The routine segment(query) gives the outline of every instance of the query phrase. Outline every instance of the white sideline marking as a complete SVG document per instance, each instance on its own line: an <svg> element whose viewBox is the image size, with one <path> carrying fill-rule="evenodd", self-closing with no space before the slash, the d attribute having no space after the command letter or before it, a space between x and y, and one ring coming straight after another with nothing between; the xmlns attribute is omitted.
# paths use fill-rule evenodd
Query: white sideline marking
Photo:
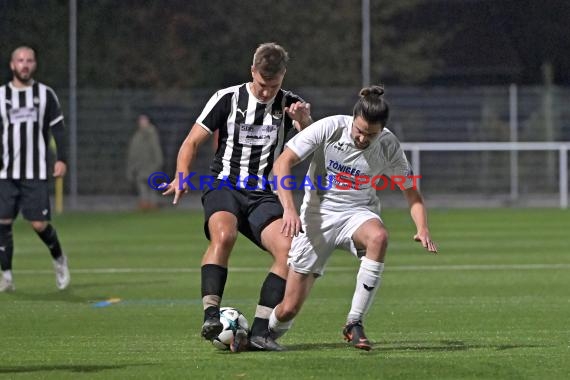
<svg viewBox="0 0 570 380"><path fill-rule="evenodd" d="M414 265L386 266L386 271L397 271L401 272L410 271L461 271L484 270L510 270L514 269L523 270L545 270L570 269L570 264L564 264L558 263L556 264L516 264L494 265L428 265L424 266L418 265ZM82 269L74 269L72 266L70 269L72 273L83 274L114 274L137 273L199 273L201 268L104 268ZM266 272L268 268L238 267L230 267L229 270L233 272ZM355 271L358 266L352 267L330 267L326 268L326 272L350 272ZM53 274L53 270L16 270L20 274Z"/></svg>

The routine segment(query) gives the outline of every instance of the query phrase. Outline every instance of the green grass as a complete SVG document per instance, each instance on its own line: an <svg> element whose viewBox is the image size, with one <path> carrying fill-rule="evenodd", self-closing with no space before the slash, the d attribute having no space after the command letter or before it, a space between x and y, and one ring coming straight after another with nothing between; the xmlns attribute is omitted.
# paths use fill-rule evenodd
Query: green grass
<svg viewBox="0 0 570 380"><path fill-rule="evenodd" d="M382 215L392 235L382 287L365 323L367 334L375 343L372 352L353 349L341 340L341 330L351 299L358 262L343 251L334 254L324 277L319 280L290 332L281 341L289 350L282 353L247 352L235 354L219 351L198 336L202 320L199 263L207 242L202 234L202 213L179 212L100 214L65 214L54 221L71 262L72 284L69 290L57 292L47 249L20 218L15 226L15 293L0 294L0 378L99 379L425 379L567 379L570 375L570 212L557 210L433 210L430 215L433 238L439 243L441 255L430 256L411 240L413 225L406 210L389 210ZM241 237L232 255L224 305L239 307L251 322L260 286L271 258ZM93 307L96 302L119 297L121 302L102 308Z"/></svg>

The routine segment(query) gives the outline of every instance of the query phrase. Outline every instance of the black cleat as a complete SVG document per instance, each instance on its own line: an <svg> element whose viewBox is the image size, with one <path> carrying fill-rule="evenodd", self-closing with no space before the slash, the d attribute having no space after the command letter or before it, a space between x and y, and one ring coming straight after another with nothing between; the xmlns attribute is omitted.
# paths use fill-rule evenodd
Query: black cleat
<svg viewBox="0 0 570 380"><path fill-rule="evenodd" d="M201 332L202 337L206 339L211 341L221 333L223 329L223 326L218 316L213 316L207 318L204 322Z"/></svg>
<svg viewBox="0 0 570 380"><path fill-rule="evenodd" d="M351 343L355 348L362 349L368 351L372 349L372 345L368 339L365 335L363 326L361 321L357 321L348 324L344 327L343 332L344 337L346 341Z"/></svg>
<svg viewBox="0 0 570 380"><path fill-rule="evenodd" d="M268 334L263 336L251 336L249 339L249 346L250 350L257 351L283 351L286 349L279 344Z"/></svg>

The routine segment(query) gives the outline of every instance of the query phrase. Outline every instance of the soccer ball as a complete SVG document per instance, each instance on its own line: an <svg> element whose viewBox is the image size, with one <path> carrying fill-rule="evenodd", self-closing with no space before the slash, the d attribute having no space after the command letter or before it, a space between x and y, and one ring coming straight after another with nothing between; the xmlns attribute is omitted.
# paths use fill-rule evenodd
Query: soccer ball
<svg viewBox="0 0 570 380"><path fill-rule="evenodd" d="M237 309L232 307L224 307L220 309L220 321L223 326L222 332L212 340L212 344L217 348L221 350L228 350L234 338L238 333L247 335L249 327L248 322L244 315Z"/></svg>

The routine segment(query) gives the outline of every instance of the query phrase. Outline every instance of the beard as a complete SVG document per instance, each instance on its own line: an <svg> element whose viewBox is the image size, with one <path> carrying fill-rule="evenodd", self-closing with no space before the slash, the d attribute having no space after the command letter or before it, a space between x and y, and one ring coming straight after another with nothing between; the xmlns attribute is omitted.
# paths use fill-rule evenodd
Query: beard
<svg viewBox="0 0 570 380"><path fill-rule="evenodd" d="M26 72L19 71L15 70L12 70L13 74L16 79L22 83L26 84L29 83L32 79L33 70L29 70Z"/></svg>

